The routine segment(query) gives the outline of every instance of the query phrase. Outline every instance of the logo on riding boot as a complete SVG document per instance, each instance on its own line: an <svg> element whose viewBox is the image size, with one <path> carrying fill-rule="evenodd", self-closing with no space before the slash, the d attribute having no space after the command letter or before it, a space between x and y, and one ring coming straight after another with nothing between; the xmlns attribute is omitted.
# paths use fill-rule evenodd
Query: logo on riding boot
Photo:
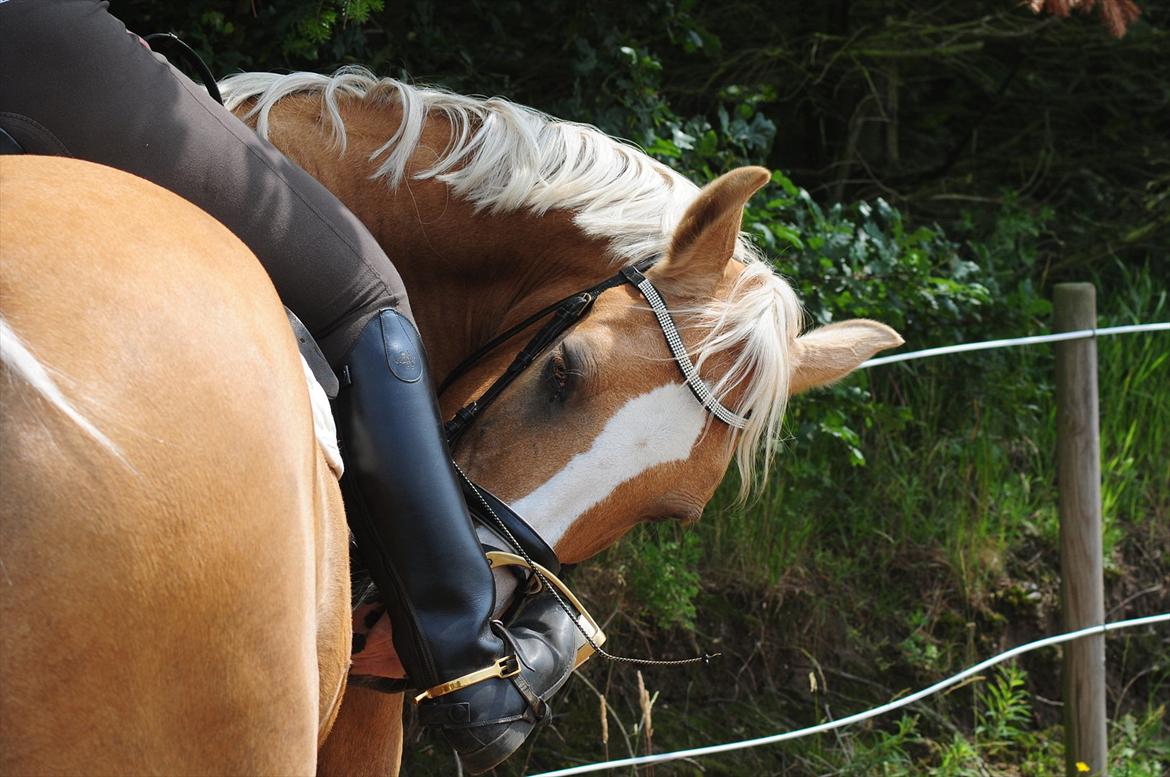
<svg viewBox="0 0 1170 777"><path fill-rule="evenodd" d="M409 329L410 324L402 315L392 310L385 310L380 313L380 320L387 363L392 374L403 382L412 383L419 380L423 373L423 358L419 351L421 345Z"/></svg>
<svg viewBox="0 0 1170 777"><path fill-rule="evenodd" d="M412 354L406 351L402 351L394 355L393 360L395 366L400 369L405 370L412 370L416 368L416 360Z"/></svg>

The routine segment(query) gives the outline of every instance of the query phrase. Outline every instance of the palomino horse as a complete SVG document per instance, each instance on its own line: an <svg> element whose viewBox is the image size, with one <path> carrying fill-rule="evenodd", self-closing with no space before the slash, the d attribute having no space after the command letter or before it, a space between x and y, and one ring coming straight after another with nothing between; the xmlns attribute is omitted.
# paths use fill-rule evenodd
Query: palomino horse
<svg viewBox="0 0 1170 777"><path fill-rule="evenodd" d="M344 564L327 538L343 532L332 485L314 449L295 354L267 282L224 288L245 271L222 272L222 257L194 260L197 241L183 242L183 292L144 293L152 280L174 290L163 239L148 247L141 215L125 236L79 222L83 211L66 207L53 228L25 221L21 230L74 244L46 249L49 256L85 255L90 264L67 283L37 278L68 273L44 261L3 262L3 314L30 354L62 376L51 393L21 369L21 351L5 350L5 480L31 484L3 498L4 621L21 624L21 640L4 628L5 723L42 698L36 718L0 738L6 754L16 745L27 771L59 763L90 771L311 771L313 753L322 772L384 774L396 770L401 744L401 698L352 687L320 752L315 746L328 727L326 665L349 632L334 620ZM589 128L560 123L513 105L421 90L351 72L335 76L245 74L225 85L230 100L281 148L339 195L373 230L402 273L438 377L495 335L547 304L611 275L616 267L655 255L661 259L649 274L674 310L699 369L722 401L750 420L738 434L710 418L686 388L647 304L631 286L602 293L590 314L515 382L461 441L455 456L472 477L513 503L568 563L594 555L642 519L696 519L737 451L745 483L765 467L788 394L840 378L875 351L901 343L893 330L869 321L843 322L800 336L799 308L790 289L738 239L743 206L768 175L757 167L733 171L701 191L666 168ZM515 349L509 345L485 359L442 395L444 412L453 412L501 372ZM148 257L125 278L100 270L97 245ZM127 331L99 332L105 303ZM71 420L54 400L73 401L89 428ZM72 630L58 605L61 597L89 633ZM147 365L145 385L133 378L135 358ZM86 578L110 570L95 594ZM22 694L8 694L8 680L21 676ZM95 533L103 553L87 558ZM246 400L264 394L263 413ZM42 294L56 304L37 314ZM28 556L14 574L9 557ZM9 641L25 646L9 659ZM53 761L65 749L74 760Z"/></svg>
<svg viewBox="0 0 1170 777"><path fill-rule="evenodd" d="M618 267L656 256L661 259L650 274L675 312L704 375L725 402L749 417L748 427L736 435L710 418L686 388L644 299L628 285L601 294L592 313L526 373L462 440L454 454L463 468L515 507L570 564L603 550L641 520L696 520L736 453L745 488L767 469L788 395L840 379L877 351L899 345L902 338L883 324L862 320L841 322L801 335L800 308L791 290L739 235L744 204L769 178L759 167L737 170L700 189L677 173L591 127L563 122L500 99L476 99L374 77L358 68L327 76L308 73L234 75L220 84L228 106L333 191L369 227L396 265L406 284L436 377L442 377L491 338L549 303L597 283ZM353 688L321 755L323 772L382 773L399 758L399 699ZM440 396L448 416L502 372L520 345L503 347Z"/></svg>
<svg viewBox="0 0 1170 777"><path fill-rule="evenodd" d="M300 358L275 290L255 258L227 229L185 200L129 174L70 159L1 156L0 169L0 530L0 774L304 774L313 769L318 745L338 708L349 663L350 642L348 536L336 478L318 450Z"/></svg>

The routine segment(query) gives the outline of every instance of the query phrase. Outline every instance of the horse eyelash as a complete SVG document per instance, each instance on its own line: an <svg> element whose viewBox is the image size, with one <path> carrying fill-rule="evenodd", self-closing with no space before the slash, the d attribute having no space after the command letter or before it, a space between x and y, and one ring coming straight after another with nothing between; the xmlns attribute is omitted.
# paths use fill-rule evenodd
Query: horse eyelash
<svg viewBox="0 0 1170 777"><path fill-rule="evenodd" d="M568 387L570 378L574 373L569 368L562 346L551 354L546 371L548 379L552 389L552 398L557 401L563 401Z"/></svg>

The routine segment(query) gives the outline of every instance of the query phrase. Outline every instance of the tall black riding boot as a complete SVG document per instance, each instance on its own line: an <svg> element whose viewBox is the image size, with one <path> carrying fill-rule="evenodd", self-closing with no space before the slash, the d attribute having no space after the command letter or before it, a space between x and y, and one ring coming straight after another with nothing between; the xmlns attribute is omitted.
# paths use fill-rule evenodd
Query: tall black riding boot
<svg viewBox="0 0 1170 777"><path fill-rule="evenodd" d="M517 749L538 722L547 717L547 699L566 681L573 667L579 636L571 617L557 606L536 602L528 615L508 629L492 619L495 595L493 577L474 530L450 459L420 337L411 322L393 309L383 310L368 322L347 358L348 386L342 389L335 406L346 466L343 488L349 522L359 549L392 617L394 643L412 684L431 693L418 707L422 723L439 726L473 774L492 768Z"/></svg>

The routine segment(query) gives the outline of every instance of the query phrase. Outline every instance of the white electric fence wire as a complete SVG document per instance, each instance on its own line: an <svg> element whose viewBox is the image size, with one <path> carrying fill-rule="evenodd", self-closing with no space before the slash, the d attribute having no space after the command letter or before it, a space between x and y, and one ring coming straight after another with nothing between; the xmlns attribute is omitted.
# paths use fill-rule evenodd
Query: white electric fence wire
<svg viewBox="0 0 1170 777"><path fill-rule="evenodd" d="M1128 325L1071 331L1062 333L986 341L933 348L871 359L861 364L858 369L862 369L887 364L963 352L1055 342L1137 332L1170 331L1170 322Z"/></svg>
<svg viewBox="0 0 1170 777"><path fill-rule="evenodd" d="M848 726L909 705L952 686L993 666L1028 652L1090 636L1128 628L1156 624L1170 621L1170 612L1098 625L1045 638L1018 646L979 663L931 686L878 707L837 720L798 730L758 738L665 753L634 757L590 764L542 773L531 777L561 777L610 769L685 759L762 746L804 737Z"/></svg>

